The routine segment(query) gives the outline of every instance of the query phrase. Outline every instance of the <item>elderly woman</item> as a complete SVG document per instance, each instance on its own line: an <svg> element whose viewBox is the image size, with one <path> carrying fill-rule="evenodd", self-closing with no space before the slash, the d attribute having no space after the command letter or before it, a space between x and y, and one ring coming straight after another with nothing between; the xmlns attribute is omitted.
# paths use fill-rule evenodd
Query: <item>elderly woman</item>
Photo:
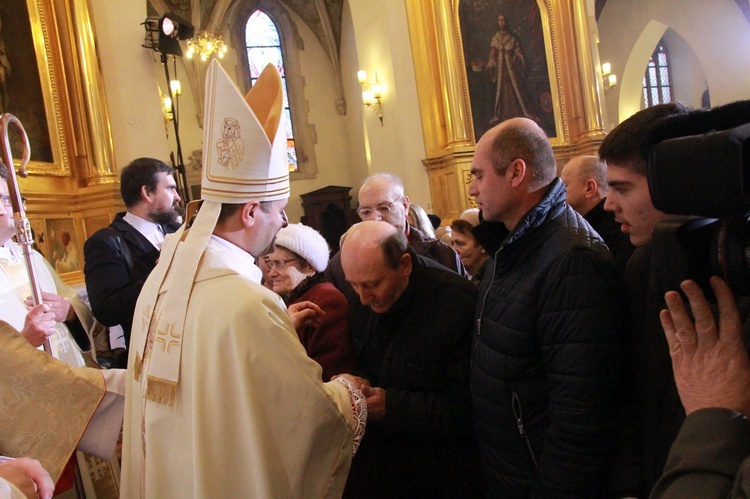
<svg viewBox="0 0 750 499"><path fill-rule="evenodd" d="M320 364L323 370L322 375L324 381L330 380L333 375L353 372L357 366L352 347L347 299L330 283L324 281L324 273L329 259L329 247L324 238L315 230L302 224L290 224L278 232L276 239L276 249L264 257L262 264L267 271L266 276L270 288L283 298L287 306L304 301L309 301L319 306L325 313L314 322L297 330L301 342L310 357Z"/></svg>
<svg viewBox="0 0 750 499"><path fill-rule="evenodd" d="M477 285L481 282L486 267L486 263L489 256L482 246L478 242L472 233L473 226L469 221L462 219L456 219L451 225L451 244L453 248L459 256L470 277L471 282Z"/></svg>

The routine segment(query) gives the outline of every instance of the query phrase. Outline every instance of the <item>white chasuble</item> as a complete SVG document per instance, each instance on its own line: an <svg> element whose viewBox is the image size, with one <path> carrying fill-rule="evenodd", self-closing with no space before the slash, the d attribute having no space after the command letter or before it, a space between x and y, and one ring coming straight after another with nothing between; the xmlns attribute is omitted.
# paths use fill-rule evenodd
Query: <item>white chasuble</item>
<svg viewBox="0 0 750 499"><path fill-rule="evenodd" d="M356 424L348 388L339 382L321 383L321 367L307 356L293 328L281 298L260 284L260 271L249 256L211 238L203 254L192 287L179 349L180 354L179 377L172 406L147 398L148 374L165 355L151 355L151 349L169 348L167 341L148 341L151 311L157 321L163 300L159 298L158 265L146 283L137 304L131 339L123 448L122 497L166 497L341 497L350 465ZM175 282L168 275L160 292L170 294L170 283Z"/></svg>

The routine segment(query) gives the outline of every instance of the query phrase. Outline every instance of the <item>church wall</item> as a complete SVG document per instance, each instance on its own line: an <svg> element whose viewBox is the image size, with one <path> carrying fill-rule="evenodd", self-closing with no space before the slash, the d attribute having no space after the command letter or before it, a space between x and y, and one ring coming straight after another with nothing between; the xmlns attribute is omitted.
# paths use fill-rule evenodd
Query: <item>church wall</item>
<svg viewBox="0 0 750 499"><path fill-rule="evenodd" d="M299 52L300 68L305 81L305 96L309 106L308 121L315 127L317 138L315 149L318 171L314 178L293 180L291 184L291 194L287 211L291 221L299 221L303 213L300 195L329 185L350 186L355 196L358 181L352 173L356 165L364 166L364 159L361 155L351 156L345 153L349 141L353 140L352 135L356 133L356 127L352 126L352 110L361 105L360 102L346 94L347 115L341 116L336 109L337 92L333 66L321 44L306 24L296 14L290 13L304 41L305 50ZM356 85L356 70L353 75L344 73L344 80L351 79Z"/></svg>
<svg viewBox="0 0 750 499"><path fill-rule="evenodd" d="M95 34L104 83L114 144L115 161L118 171L137 157L148 156L168 160L168 148L157 89L157 75L153 70L153 52L142 48L145 32L144 27L140 25L146 17L146 3L129 0L100 0L91 2ZM160 83L164 89L165 83Z"/></svg>
<svg viewBox="0 0 750 499"><path fill-rule="evenodd" d="M598 22L600 58L602 62L609 62L623 84L607 92L606 97L610 124L615 125L635 112L640 108L640 96L635 85L645 70L649 52L645 59L638 57L631 69L633 85L628 89L626 69L627 64L637 46L639 39L649 25L660 23L676 32L688 44L707 79L712 105L719 105L748 97L746 80L750 69L750 53L745 49L750 43L750 24L734 1L708 2L704 0L608 0ZM699 105L701 100L687 104Z"/></svg>
<svg viewBox="0 0 750 499"><path fill-rule="evenodd" d="M707 88L707 80L697 56L681 36L669 28L664 35L665 42L669 49L670 58L674 61L672 68L674 98L679 101L689 103L695 107L699 107L703 93Z"/></svg>
<svg viewBox="0 0 750 499"><path fill-rule="evenodd" d="M309 108L308 119L317 134L316 152L318 172L314 178L293 180L288 212L291 221L297 221L303 214L299 195L330 185L351 185L356 204L357 187L371 173L389 171L398 174L404 181L411 200L430 210L430 194L427 173L421 162L425 155L405 9L403 2L392 0L377 3L366 0L345 1L342 27L341 68L348 113L342 117L336 110L336 88L332 65L321 44L304 22L294 12L290 14L304 43L304 50L299 51L300 66L305 82L305 97ZM146 16L145 2L122 0L92 0L92 9L114 139L117 170L138 156L152 156L168 160L170 151L176 151L172 123L168 125L169 140L166 136L157 85L166 93L166 78L157 54L141 47L145 33L142 23ZM184 92L180 98L180 135L184 160L191 183L197 180L198 172L191 172L191 152L202 148L202 131L195 116L196 110L182 61L178 59L177 71ZM380 125L375 112L363 106L357 76L359 68L373 74L376 69L387 88L383 101L384 125ZM236 74L236 60L231 51L222 63L231 75ZM226 18L221 24L224 31L229 22Z"/></svg>
<svg viewBox="0 0 750 499"><path fill-rule="evenodd" d="M393 172L404 180L406 193L412 202L419 204L430 213L430 193L427 173L421 161L425 156L424 146L410 45L405 5L403 1L391 0L383 1L347 0L351 14L359 67L350 67L351 59L341 66L345 79L355 77L358 68L368 72L368 80L376 69L379 74L379 80L387 86L383 101L384 123L382 127L375 113L369 109L363 109L363 135L369 155L368 160L368 174L379 172ZM356 105L362 106L360 99Z"/></svg>
<svg viewBox="0 0 750 499"><path fill-rule="evenodd" d="M146 17L145 2L135 2L124 0L95 0L92 7L96 21L96 34L103 61L103 71L111 116L118 169L137 156L153 156L168 161L170 151L176 152L173 124L169 123L167 141L157 86L166 93L166 79L163 66L158 58L154 61L153 52L141 47L146 32L141 24ZM352 178L353 164L365 164L364 155L354 156L345 153L352 128L350 113L342 117L336 110L335 80L332 73L333 67L322 46L307 25L294 13L290 13L304 44L304 49L298 52L304 81L306 102L309 107L308 121L315 127L317 138L316 150L318 173L314 178L291 181L291 194L287 211L290 221L298 222L303 214L299 195L329 185L352 185L354 193L363 175ZM184 161L190 182L199 182L199 172L192 172L190 153L202 149L202 130L196 117L196 108L182 59L178 59L177 70L183 92L179 100L180 110L180 135ZM230 75L234 75L237 62L230 52L221 63ZM358 91L352 95L356 100L347 99L348 108L361 105L361 95ZM356 70L349 77L357 88ZM170 76L175 77L171 60L169 66ZM225 40L230 39L224 32Z"/></svg>
<svg viewBox="0 0 750 499"><path fill-rule="evenodd" d="M366 119L373 119L374 112L364 106L362 100L362 90L357 78L357 72L360 67L352 14L349 2L343 2L340 59L344 91L347 104L347 139L344 150L350 163L347 167L352 180L352 184L345 184L352 187L351 195L354 199L353 204L356 209L356 199L361 180L369 176L369 145L364 134Z"/></svg>

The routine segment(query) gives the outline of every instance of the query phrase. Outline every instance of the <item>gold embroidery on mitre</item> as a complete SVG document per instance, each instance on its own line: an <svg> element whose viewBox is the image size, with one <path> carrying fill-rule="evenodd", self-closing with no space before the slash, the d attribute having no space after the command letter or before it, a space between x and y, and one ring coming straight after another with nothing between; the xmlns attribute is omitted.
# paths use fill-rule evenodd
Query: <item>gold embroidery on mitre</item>
<svg viewBox="0 0 750 499"><path fill-rule="evenodd" d="M225 169L230 167L235 170L242 160L244 152L244 143L240 135L240 125L237 119L229 117L225 117L222 126L221 138L217 141L218 157L219 162Z"/></svg>

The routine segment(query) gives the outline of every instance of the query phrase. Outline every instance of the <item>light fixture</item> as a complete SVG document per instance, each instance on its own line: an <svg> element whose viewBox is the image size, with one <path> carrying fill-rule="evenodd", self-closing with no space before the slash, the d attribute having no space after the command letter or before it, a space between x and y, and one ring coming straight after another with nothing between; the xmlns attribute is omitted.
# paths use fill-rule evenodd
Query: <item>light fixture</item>
<svg viewBox="0 0 750 499"><path fill-rule="evenodd" d="M197 54L202 61L207 61L211 55L216 54L219 58L223 58L228 49L221 35L216 33L205 31L199 31L197 36L187 41L188 47L186 57L191 58Z"/></svg>
<svg viewBox="0 0 750 499"><path fill-rule="evenodd" d="M172 104L172 99L168 96L164 96L162 100L163 106L163 113L165 118L165 122L168 122L174 120L174 112Z"/></svg>
<svg viewBox="0 0 750 499"><path fill-rule="evenodd" d="M172 155L172 162L177 174L177 188L182 199L187 203L190 199L190 193L187 187L187 181L182 153L179 129L179 96L181 92L181 85L177 77L177 69L176 58L184 56L179 41L192 39L195 33L194 26L182 18L172 13L168 13L161 17L147 17L143 23L146 33L145 41L142 46L160 54L166 77L168 96L162 96L161 88L159 91L165 123L165 127L168 131L168 124L171 120L174 128L177 156L176 164ZM169 63L170 55L172 60L174 69L174 79L170 78Z"/></svg>
<svg viewBox="0 0 750 499"><path fill-rule="evenodd" d="M610 63L603 63L601 68L602 70L602 74L604 85L605 91L611 88L615 88L617 85L617 76L611 72L611 67Z"/></svg>
<svg viewBox="0 0 750 499"><path fill-rule="evenodd" d="M383 124L382 104L381 100L385 90L385 85L379 82L377 70L375 76L372 82L367 82L367 73L363 70L359 70L357 76L362 89L362 96L364 105L374 110L378 115L382 127Z"/></svg>

